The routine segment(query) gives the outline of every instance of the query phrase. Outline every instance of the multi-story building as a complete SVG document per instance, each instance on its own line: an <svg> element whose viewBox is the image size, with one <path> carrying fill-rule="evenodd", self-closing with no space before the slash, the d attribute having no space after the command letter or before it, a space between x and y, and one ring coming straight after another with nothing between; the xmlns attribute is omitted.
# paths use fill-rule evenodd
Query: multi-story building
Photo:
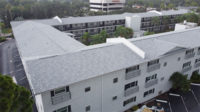
<svg viewBox="0 0 200 112"><path fill-rule="evenodd" d="M119 10L123 9L123 8L125 4L126 0L89 0L90 6L90 10L92 11L96 11L96 12L98 11L107 12Z"/></svg>
<svg viewBox="0 0 200 112"><path fill-rule="evenodd" d="M159 12L157 11L153 11L142 13L127 13L115 15L94 16L84 17L76 17L62 18L56 17L52 19L37 20L33 20L33 21L53 26L61 31L68 33L71 33L75 35L75 39L80 40L80 39L85 32L89 32L92 35L100 33L102 30L106 30L108 34L113 35L118 25L119 26L123 26L132 28L136 34L142 30L146 31L161 32L168 30L174 30L175 25L177 22L173 19L178 16L179 16L188 12L187 10L172 10L168 11L163 11ZM11 26L16 26L24 22L24 21L17 21L10 23L13 25ZM154 17L159 17L159 24L154 24L156 23L152 22ZM169 22L164 22L164 21L168 21Z"/></svg>
<svg viewBox="0 0 200 112"><path fill-rule="evenodd" d="M13 26L13 31L16 41L17 47L19 51L32 92L39 112L121 112L133 106L151 99L167 91L171 88L171 83L169 79L172 74L177 71L182 73L190 78L193 71L199 71L200 67L200 27L175 32L171 32L126 40L122 38L108 39L107 42L99 45L85 46L74 39L68 36L64 33L48 25L42 24L37 22L27 21L17 26Z"/></svg>

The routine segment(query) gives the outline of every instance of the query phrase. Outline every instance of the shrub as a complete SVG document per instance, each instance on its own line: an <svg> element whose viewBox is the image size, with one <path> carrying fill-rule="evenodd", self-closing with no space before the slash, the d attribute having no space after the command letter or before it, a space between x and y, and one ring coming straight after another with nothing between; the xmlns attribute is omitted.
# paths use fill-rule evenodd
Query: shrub
<svg viewBox="0 0 200 112"><path fill-rule="evenodd" d="M132 107L132 110L135 111L139 109L140 108L136 105Z"/></svg>
<svg viewBox="0 0 200 112"><path fill-rule="evenodd" d="M2 42L6 41L6 38L4 37L0 37L0 42Z"/></svg>
<svg viewBox="0 0 200 112"><path fill-rule="evenodd" d="M200 74L197 72L193 72L191 77L190 80L192 83L200 83Z"/></svg>
<svg viewBox="0 0 200 112"><path fill-rule="evenodd" d="M148 32L144 32L144 36L156 34L154 32L150 32L146 31Z"/></svg>

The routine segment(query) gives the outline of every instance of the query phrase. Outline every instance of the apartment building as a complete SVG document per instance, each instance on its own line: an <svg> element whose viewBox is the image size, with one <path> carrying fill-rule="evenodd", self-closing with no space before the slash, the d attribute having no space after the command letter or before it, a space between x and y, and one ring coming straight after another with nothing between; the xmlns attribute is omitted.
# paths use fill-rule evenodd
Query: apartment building
<svg viewBox="0 0 200 112"><path fill-rule="evenodd" d="M75 34L75 39L80 40L80 39L85 32L89 32L92 35L100 33L102 30L106 30L108 34L112 36L116 30L117 26L121 26L128 27L133 29L135 33L140 32L141 30L145 31L156 32L162 32L168 30L174 30L175 24L177 23L174 18L183 14L188 13L188 11L186 10L171 10L167 11L163 11L159 12L157 11L153 11L142 13L127 13L115 15L94 16L84 17L76 17L62 18L56 17L52 19L36 20L31 20L33 21L53 26L63 32ZM13 21L15 22L11 22L12 26L17 26L25 21ZM160 21L159 24L154 24L156 23L152 22L154 17L159 17ZM166 21L168 22L163 22Z"/></svg>
<svg viewBox="0 0 200 112"><path fill-rule="evenodd" d="M106 43L90 46L86 46L49 25L43 24L33 21L27 21L23 23L12 27L16 42L32 92L39 112L122 112L137 104L147 101L167 91L171 88L171 84L169 81L170 76L175 72L179 71L190 78L192 72L200 70L200 27L179 31L153 35L139 38L135 38L127 40L122 38L108 39Z"/></svg>
<svg viewBox="0 0 200 112"><path fill-rule="evenodd" d="M90 6L90 10L93 11L97 12L98 11L107 12L119 10L123 9L123 8L125 5L126 0L89 0Z"/></svg>

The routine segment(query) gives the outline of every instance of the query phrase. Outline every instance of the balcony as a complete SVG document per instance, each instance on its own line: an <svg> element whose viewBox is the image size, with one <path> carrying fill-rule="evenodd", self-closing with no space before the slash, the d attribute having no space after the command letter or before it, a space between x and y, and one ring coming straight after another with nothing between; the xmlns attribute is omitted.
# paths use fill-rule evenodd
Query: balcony
<svg viewBox="0 0 200 112"><path fill-rule="evenodd" d="M200 49L197 54L198 55L200 55Z"/></svg>
<svg viewBox="0 0 200 112"><path fill-rule="evenodd" d="M147 72L151 72L155 70L160 69L160 63L156 63L158 64L151 65L147 67Z"/></svg>
<svg viewBox="0 0 200 112"><path fill-rule="evenodd" d="M125 97L135 93L139 91L139 86L135 86L135 87L130 88L126 90L125 89L124 95Z"/></svg>
<svg viewBox="0 0 200 112"><path fill-rule="evenodd" d="M88 28L93 28L100 27L102 25L96 24L88 24Z"/></svg>
<svg viewBox="0 0 200 112"><path fill-rule="evenodd" d="M127 72L125 76L126 81L127 80L138 76L141 74L141 70L132 70L134 71Z"/></svg>
<svg viewBox="0 0 200 112"><path fill-rule="evenodd" d="M191 54L186 54L185 57L185 59L187 59L191 58L195 56L195 53L189 53Z"/></svg>
<svg viewBox="0 0 200 112"><path fill-rule="evenodd" d="M71 26L73 27L69 30L74 30L83 29L87 28L84 26Z"/></svg>
<svg viewBox="0 0 200 112"><path fill-rule="evenodd" d="M187 66L189 67L186 67L182 69L182 73L186 72L191 70L192 66Z"/></svg>
<svg viewBox="0 0 200 112"><path fill-rule="evenodd" d="M145 84L145 88L147 88L152 86L158 83L158 79L154 79L152 80L151 80L146 83Z"/></svg>
<svg viewBox="0 0 200 112"><path fill-rule="evenodd" d="M200 67L200 62L196 62L198 63L195 63L195 67L198 68L196 67Z"/></svg>
<svg viewBox="0 0 200 112"><path fill-rule="evenodd" d="M55 96L51 97L52 103L54 105L59 104L59 103L67 101L71 99L71 97L70 92L64 92L66 93L62 93Z"/></svg>

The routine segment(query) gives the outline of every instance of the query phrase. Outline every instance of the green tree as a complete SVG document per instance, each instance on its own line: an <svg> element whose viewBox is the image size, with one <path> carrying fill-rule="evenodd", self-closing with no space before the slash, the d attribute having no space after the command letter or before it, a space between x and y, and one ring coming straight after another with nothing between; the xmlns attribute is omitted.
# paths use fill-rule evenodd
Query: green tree
<svg viewBox="0 0 200 112"><path fill-rule="evenodd" d="M116 29L115 34L116 37L121 36L119 37L132 38L133 34L133 30L131 28L127 28L122 26L118 26Z"/></svg>
<svg viewBox="0 0 200 112"><path fill-rule="evenodd" d="M160 9L165 10L166 8L165 4L162 2L160 5Z"/></svg>
<svg viewBox="0 0 200 112"><path fill-rule="evenodd" d="M6 38L4 37L0 37L0 42L2 42L6 41Z"/></svg>
<svg viewBox="0 0 200 112"><path fill-rule="evenodd" d="M175 74L174 72L170 78L171 83L172 81L172 87L173 89L177 89L182 91L185 92L189 91L190 87L190 81L187 80L187 76L185 76L182 74L178 72L175 72Z"/></svg>
<svg viewBox="0 0 200 112"><path fill-rule="evenodd" d="M186 19L185 20L189 21L187 22L191 22L198 23L199 21L199 16L197 14L193 13L189 13L182 15L185 17L182 17Z"/></svg>
<svg viewBox="0 0 200 112"><path fill-rule="evenodd" d="M160 18L156 16L157 17L153 17L152 19L152 23L155 25L153 26L158 25L160 24Z"/></svg>
<svg viewBox="0 0 200 112"><path fill-rule="evenodd" d="M29 91L23 87L17 85L13 82L12 78L8 76L4 76L0 74L0 110L3 112L32 112L32 107L33 101L31 97L30 97L31 95Z"/></svg>
<svg viewBox="0 0 200 112"><path fill-rule="evenodd" d="M191 77L190 80L192 83L200 83L200 74L197 72L193 72Z"/></svg>
<svg viewBox="0 0 200 112"><path fill-rule="evenodd" d="M91 40L90 45L98 44L103 43L107 42L106 41L106 38L109 38L109 36L105 30L102 30L100 33L95 35L91 36Z"/></svg>
<svg viewBox="0 0 200 112"><path fill-rule="evenodd" d="M172 9L175 8L174 4L170 3L169 3L167 7L168 9Z"/></svg>
<svg viewBox="0 0 200 112"><path fill-rule="evenodd" d="M103 42L100 35L98 34L91 36L91 40L90 45L98 44L103 43Z"/></svg>
<svg viewBox="0 0 200 112"><path fill-rule="evenodd" d="M90 45L90 40L89 40L91 36L90 35L88 32L85 32L82 37L82 42L86 45Z"/></svg>
<svg viewBox="0 0 200 112"><path fill-rule="evenodd" d="M177 16L175 19L176 22L179 23L184 21L184 16Z"/></svg>

